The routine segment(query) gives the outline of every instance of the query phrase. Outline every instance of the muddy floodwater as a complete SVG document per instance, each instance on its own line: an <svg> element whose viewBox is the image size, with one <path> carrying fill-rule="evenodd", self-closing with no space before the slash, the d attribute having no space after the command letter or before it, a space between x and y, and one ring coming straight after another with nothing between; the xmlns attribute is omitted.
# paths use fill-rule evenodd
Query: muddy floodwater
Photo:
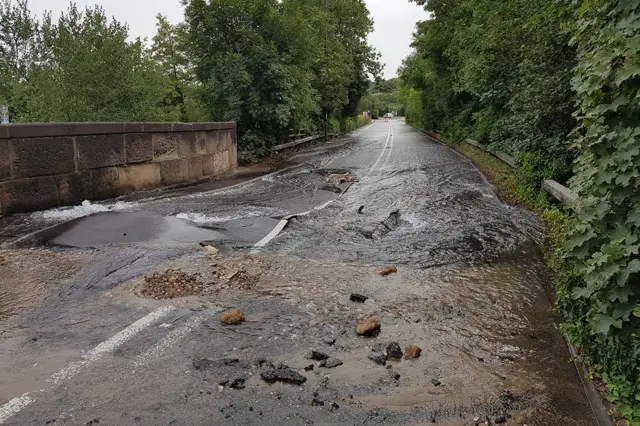
<svg viewBox="0 0 640 426"><path fill-rule="evenodd" d="M49 231L30 240L38 250L6 249L0 298L0 361L3 377L0 390L0 423L95 424L303 424L502 425L535 426L594 425L593 414L552 312L553 278L543 263L539 249L544 237L533 213L502 203L485 177L466 158L398 121L378 122L334 143L298 152L282 170L229 186L206 184L186 189L153 192L104 203L95 203L4 219L3 241L11 243L37 229ZM355 332L360 320L379 319L380 330L363 337ZM229 309L241 309L246 321L226 326L219 317ZM415 360L391 355L412 345L422 350ZM384 276L377 272L391 265L398 271ZM287 377L289 382L272 381L272 377Z"/></svg>

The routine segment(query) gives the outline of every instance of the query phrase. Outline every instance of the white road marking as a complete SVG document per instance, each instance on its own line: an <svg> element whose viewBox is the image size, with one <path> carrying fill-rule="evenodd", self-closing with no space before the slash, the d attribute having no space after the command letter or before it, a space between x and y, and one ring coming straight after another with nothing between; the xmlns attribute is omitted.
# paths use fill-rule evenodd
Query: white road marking
<svg viewBox="0 0 640 426"><path fill-rule="evenodd" d="M113 336L109 339L101 343L84 355L82 360L73 362L66 367L53 374L47 381L55 385L59 385L64 380L70 379L78 373L82 367L97 360L106 353L112 351L167 314L175 309L173 306L166 306L157 309L138 320ZM0 407L0 424L2 424L11 417L35 401L27 392L20 397L15 398ZM44 393L47 389L42 389L38 392Z"/></svg>
<svg viewBox="0 0 640 426"><path fill-rule="evenodd" d="M98 359L107 352L110 352L127 341L159 319L175 309L173 306L161 307L135 322L126 328L100 344L83 356L83 360L73 362L50 377L48 381L57 385L62 381L73 377L79 372L80 368Z"/></svg>
<svg viewBox="0 0 640 426"><path fill-rule="evenodd" d="M137 357L137 359L132 363L136 366L142 366L161 355L165 350L172 346L191 332L205 320L206 316L205 314L200 314L192 317L180 327L172 331L155 345ZM217 312L221 311L221 309L216 311Z"/></svg>
<svg viewBox="0 0 640 426"><path fill-rule="evenodd" d="M7 403L0 407L0 424L2 424L11 417L35 401L35 399L31 398L28 393L26 393L20 397L12 399Z"/></svg>
<svg viewBox="0 0 640 426"><path fill-rule="evenodd" d="M308 211L287 216L280 220L278 224L273 228L271 232L253 246L256 249L264 247L281 233L287 225L290 219L294 217L305 216L315 211L318 211L323 209L335 202L335 199L327 202ZM387 162L391 155L391 150L393 146L393 140L392 127L390 123L386 141L383 149L376 161L367 174L368 175L372 173L386 155L383 165ZM351 184L339 195L338 199L342 197ZM252 252L256 252L259 250L252 250Z"/></svg>
<svg viewBox="0 0 640 426"><path fill-rule="evenodd" d="M380 154L376 161L373 165L369 170L367 174L367 175L371 174L382 160L386 153L387 155L387 150L392 137L392 132L391 125L390 123L388 133L386 141L381 153Z"/></svg>

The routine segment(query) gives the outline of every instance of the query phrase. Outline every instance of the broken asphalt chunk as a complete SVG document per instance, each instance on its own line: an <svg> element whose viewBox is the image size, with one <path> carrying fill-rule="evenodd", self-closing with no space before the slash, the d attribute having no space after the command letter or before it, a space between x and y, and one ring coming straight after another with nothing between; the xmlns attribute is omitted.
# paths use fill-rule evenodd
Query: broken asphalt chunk
<svg viewBox="0 0 640 426"><path fill-rule="evenodd" d="M282 382L296 385L300 385L306 382L307 378L293 370L285 368L279 368L277 369L271 369L267 371L261 373L261 378L269 383Z"/></svg>
<svg viewBox="0 0 640 426"><path fill-rule="evenodd" d="M350 300L354 302L363 303L370 297L366 296L356 293L352 293L350 296Z"/></svg>

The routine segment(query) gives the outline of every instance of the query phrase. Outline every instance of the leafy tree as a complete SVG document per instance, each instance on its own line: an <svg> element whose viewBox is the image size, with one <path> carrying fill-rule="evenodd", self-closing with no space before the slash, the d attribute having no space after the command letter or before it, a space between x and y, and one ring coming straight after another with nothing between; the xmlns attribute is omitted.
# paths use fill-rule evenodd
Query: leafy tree
<svg viewBox="0 0 640 426"><path fill-rule="evenodd" d="M586 359L607 383L611 399L617 402L618 410L632 426L640 425L640 119L640 58L638 54L640 33L640 6L639 2L586 0L578 3L572 27L579 60L572 83L580 101L576 115L579 120L575 143L580 155L576 162L576 175L572 182L582 201L579 213L567 239L565 265L558 294L558 308L565 320L564 328L574 343L580 346Z"/></svg>

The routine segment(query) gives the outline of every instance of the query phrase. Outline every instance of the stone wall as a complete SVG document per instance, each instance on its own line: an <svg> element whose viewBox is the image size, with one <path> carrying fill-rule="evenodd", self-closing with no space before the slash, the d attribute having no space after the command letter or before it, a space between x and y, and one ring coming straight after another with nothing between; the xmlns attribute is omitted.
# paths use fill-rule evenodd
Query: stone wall
<svg viewBox="0 0 640 426"><path fill-rule="evenodd" d="M2 215L76 204L86 200L105 199L135 191L222 177L232 174L237 166L236 123L56 123L52 124L18 124L0 125L0 206Z"/></svg>

